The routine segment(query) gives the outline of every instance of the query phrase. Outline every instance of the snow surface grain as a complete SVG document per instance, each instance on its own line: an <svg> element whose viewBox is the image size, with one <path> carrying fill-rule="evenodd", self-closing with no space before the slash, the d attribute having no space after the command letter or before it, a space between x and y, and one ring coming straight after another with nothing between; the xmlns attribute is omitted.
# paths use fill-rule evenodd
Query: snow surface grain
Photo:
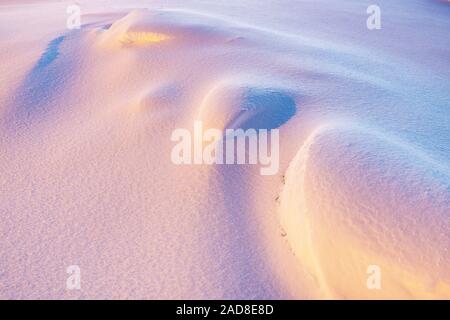
<svg viewBox="0 0 450 320"><path fill-rule="evenodd" d="M2 1L0 13L0 298L75 299L209 299L450 298L450 84L448 3L424 0L378 0L382 12L382 30L371 31L366 28L368 3L354 0L336 1L239 1L79 1L83 12L81 30L66 29L68 1ZM176 166L170 161L172 130L179 128L191 129L195 120L202 120L205 127L280 128L280 170L277 176L260 176L257 166ZM66 290L67 266L78 265L81 271L81 290ZM368 290L366 283L369 265L381 267L382 290Z"/></svg>

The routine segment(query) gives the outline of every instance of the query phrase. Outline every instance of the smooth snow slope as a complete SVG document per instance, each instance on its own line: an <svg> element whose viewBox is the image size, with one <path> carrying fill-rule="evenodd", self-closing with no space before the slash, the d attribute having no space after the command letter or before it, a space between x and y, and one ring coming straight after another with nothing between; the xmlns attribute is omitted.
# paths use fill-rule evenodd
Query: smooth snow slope
<svg viewBox="0 0 450 320"><path fill-rule="evenodd" d="M81 30L66 29L67 8L71 1L9 1L0 3L0 298L96 298L266 299L375 298L450 298L450 72L449 3L427 0L381 0L382 30L369 31L366 27L368 1L194 1L97 1L79 1L83 13ZM202 120L205 127L221 129L232 126L280 129L280 172L274 176L261 176L257 166L177 166L171 162L171 132L178 128L192 129L195 120ZM81 270L81 290L66 290L67 266L78 265ZM370 291L366 285L369 265L380 266L382 289ZM241 114L247 104L256 104L258 112Z"/></svg>

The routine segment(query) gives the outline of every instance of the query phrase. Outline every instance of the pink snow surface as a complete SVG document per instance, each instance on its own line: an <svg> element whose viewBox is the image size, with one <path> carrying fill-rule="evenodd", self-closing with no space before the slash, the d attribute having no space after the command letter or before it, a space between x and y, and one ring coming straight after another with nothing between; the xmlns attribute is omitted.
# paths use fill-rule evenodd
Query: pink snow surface
<svg viewBox="0 0 450 320"><path fill-rule="evenodd" d="M298 0L174 1L80 1L82 29L67 29L69 1L1 1L0 11L0 299L307 299L450 298L450 36L449 3L425 0L380 0L382 29L370 31L366 26L368 4L363 1ZM178 128L192 129L196 119L206 127L223 129L231 123L272 125L275 117L280 131L280 171L274 176L262 176L257 165L175 165L171 160L171 133ZM82 287L72 290L67 288L68 266L79 266ZM370 288L372 270L379 271L380 288ZM258 111L241 116L247 103L257 104Z"/></svg>

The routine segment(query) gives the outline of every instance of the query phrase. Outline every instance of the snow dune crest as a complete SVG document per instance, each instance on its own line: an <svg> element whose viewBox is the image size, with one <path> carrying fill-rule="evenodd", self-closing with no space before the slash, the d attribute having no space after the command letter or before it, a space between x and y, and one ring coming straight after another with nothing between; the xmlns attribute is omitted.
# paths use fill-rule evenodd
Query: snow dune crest
<svg viewBox="0 0 450 320"><path fill-rule="evenodd" d="M67 30L66 9L72 2L48 0L18 5L0 5L0 231L0 298L98 299L107 298L227 299L352 298L448 298L449 287L450 129L448 65L448 14L437 2L378 0L385 14L382 30L373 31L366 29L366 7L359 1L267 1L182 1L80 0L83 14L81 29ZM199 119L205 129L228 129L279 129L279 170L274 175L262 176L257 165L176 165L171 158L174 144L170 136L178 129L191 131ZM67 266L79 265L82 275L81 291L66 290ZM367 289L368 269L377 265L381 272L381 290Z"/></svg>
<svg viewBox="0 0 450 320"><path fill-rule="evenodd" d="M395 143L397 139L366 126L358 126L348 122L323 124L309 136L291 163L286 174L286 183L281 194L279 214L281 223L300 264L306 265L331 298L399 298L408 299L449 298L450 278L448 272L449 251L450 241L448 235L450 224L448 217L450 181L450 176L412 147L403 142ZM368 290L366 285L367 273L373 264L381 269L382 290Z"/></svg>

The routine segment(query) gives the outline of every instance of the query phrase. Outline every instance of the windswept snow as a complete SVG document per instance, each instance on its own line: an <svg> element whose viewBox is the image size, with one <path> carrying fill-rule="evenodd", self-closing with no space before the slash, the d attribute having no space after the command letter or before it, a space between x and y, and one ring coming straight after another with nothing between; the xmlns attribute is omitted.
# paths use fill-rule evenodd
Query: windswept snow
<svg viewBox="0 0 450 320"><path fill-rule="evenodd" d="M450 70L449 3L429 0L380 0L382 28L370 31L366 26L368 1L295 0L183 1L97 1L78 1L82 12L80 29L66 29L68 1L2 1L0 12L0 298L101 299L105 298L204 299L450 298ZM195 121L202 121L205 128L280 129L280 170L275 176L261 176L256 165L175 165L171 160L171 133L177 128L192 128ZM81 289L67 290L68 266L80 266ZM367 285L371 265L381 272L381 288L372 290Z"/></svg>

